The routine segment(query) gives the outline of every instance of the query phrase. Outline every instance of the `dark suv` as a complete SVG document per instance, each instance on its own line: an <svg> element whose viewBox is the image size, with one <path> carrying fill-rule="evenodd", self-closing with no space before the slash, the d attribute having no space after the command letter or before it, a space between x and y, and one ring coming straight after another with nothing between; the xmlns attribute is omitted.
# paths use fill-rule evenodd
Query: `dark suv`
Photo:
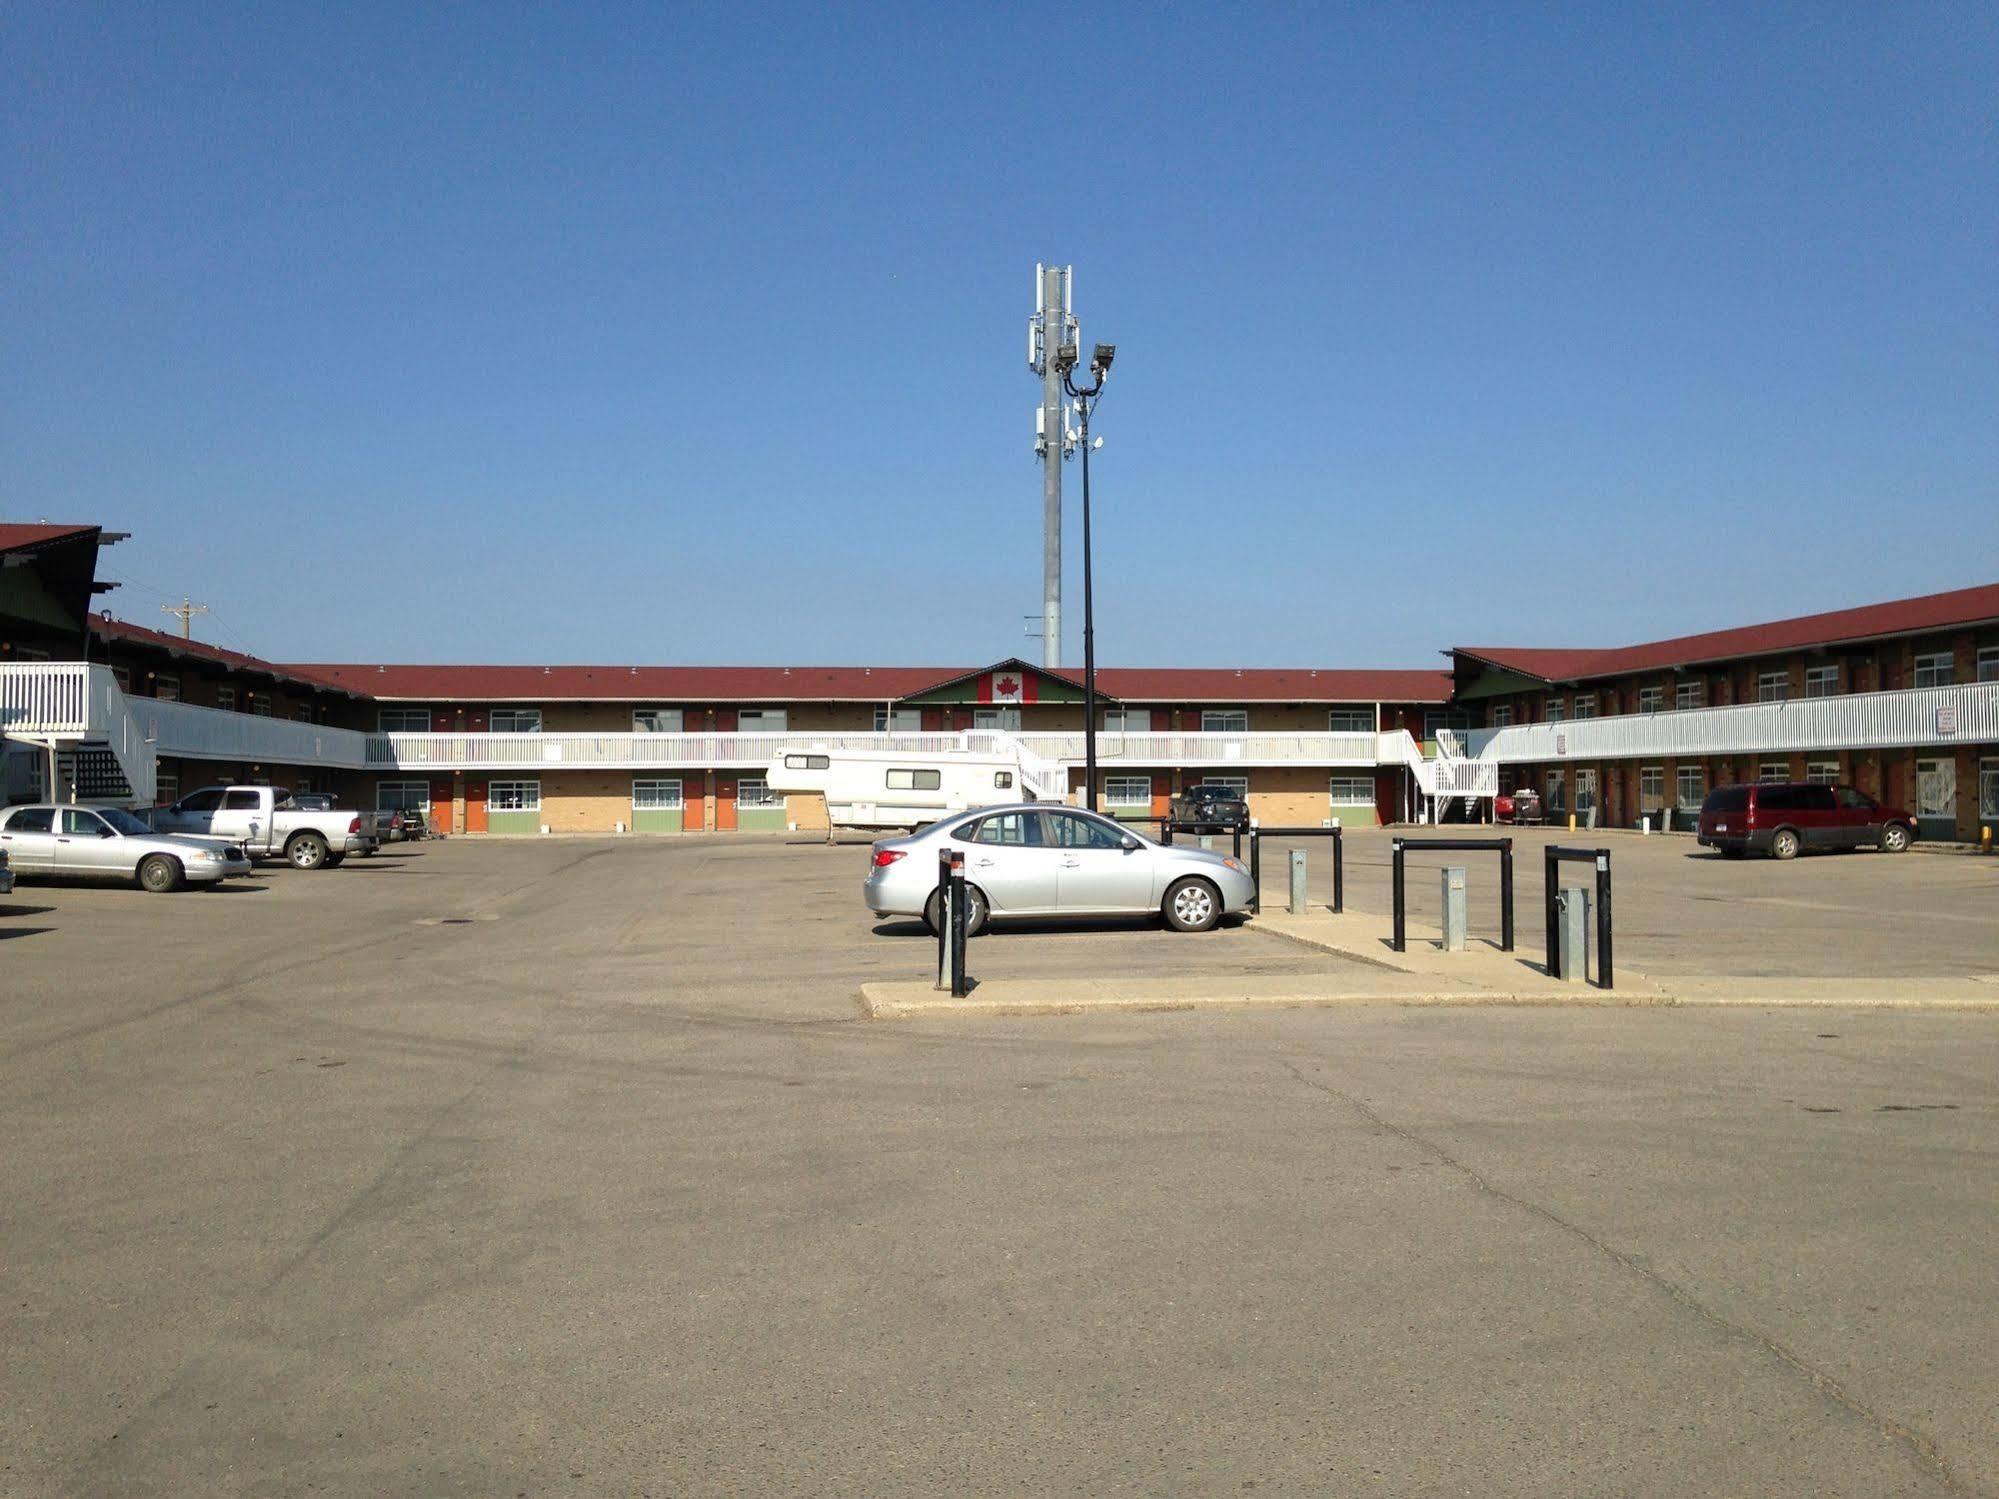
<svg viewBox="0 0 1999 1499"><path fill-rule="evenodd" d="M1193 825L1204 831L1230 831L1248 826L1249 812L1245 800L1231 786L1201 784L1185 788L1171 803L1170 814L1172 822Z"/></svg>
<svg viewBox="0 0 1999 1499"><path fill-rule="evenodd" d="M1755 783L1718 788L1705 798L1699 819L1698 842L1717 849L1726 857L1739 857L1748 851L1765 852L1778 859L1789 859L1807 850L1873 847L1888 852L1904 852L1917 835L1915 819L1905 810L1886 807L1852 787L1817 783Z"/></svg>

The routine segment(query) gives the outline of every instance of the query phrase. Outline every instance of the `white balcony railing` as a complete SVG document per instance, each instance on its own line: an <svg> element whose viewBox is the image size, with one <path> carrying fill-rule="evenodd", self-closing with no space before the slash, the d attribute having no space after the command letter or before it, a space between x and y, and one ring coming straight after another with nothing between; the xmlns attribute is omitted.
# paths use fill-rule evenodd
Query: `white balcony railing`
<svg viewBox="0 0 1999 1499"><path fill-rule="evenodd" d="M23 662L0 665L0 734L38 740L49 745L96 743L107 747L117 761L137 804L151 803L156 785L156 757L110 667L85 663Z"/></svg>
<svg viewBox="0 0 1999 1499"><path fill-rule="evenodd" d="M1848 695L1514 726L1472 732L1467 750L1474 759L1497 763L1743 754L1767 751L1829 751L1999 741L1999 681L1946 687Z"/></svg>
<svg viewBox="0 0 1999 1499"><path fill-rule="evenodd" d="M140 698L127 701L160 755L260 765L361 769L373 763L368 753L373 736L355 730L205 707L181 702Z"/></svg>

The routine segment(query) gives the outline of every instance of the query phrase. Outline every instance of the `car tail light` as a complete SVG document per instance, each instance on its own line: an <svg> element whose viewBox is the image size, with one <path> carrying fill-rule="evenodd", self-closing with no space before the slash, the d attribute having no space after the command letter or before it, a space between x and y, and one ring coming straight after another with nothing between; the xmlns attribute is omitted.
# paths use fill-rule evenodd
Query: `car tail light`
<svg viewBox="0 0 1999 1499"><path fill-rule="evenodd" d="M872 858L872 866L876 868L884 868L906 857L906 851L891 849L879 849L874 851Z"/></svg>
<svg viewBox="0 0 1999 1499"><path fill-rule="evenodd" d="M359 833L361 826L361 821L358 815L350 820L347 831L351 834Z"/></svg>

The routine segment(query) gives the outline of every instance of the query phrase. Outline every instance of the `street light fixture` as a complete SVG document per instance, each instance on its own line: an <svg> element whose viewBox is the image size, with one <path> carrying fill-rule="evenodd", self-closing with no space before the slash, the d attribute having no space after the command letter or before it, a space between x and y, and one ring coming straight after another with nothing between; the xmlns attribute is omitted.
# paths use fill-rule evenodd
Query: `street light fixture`
<svg viewBox="0 0 1999 1499"><path fill-rule="evenodd" d="M1115 345L1096 343L1090 368L1095 383L1079 389L1072 376L1080 355L1076 345L1066 344L1057 349L1056 362L1066 392L1076 403L1081 425L1082 468L1082 519L1084 618L1083 630L1085 693L1086 806L1093 811L1098 810L1097 721L1095 677L1090 458L1091 451L1090 418L1105 383L1115 355Z"/></svg>

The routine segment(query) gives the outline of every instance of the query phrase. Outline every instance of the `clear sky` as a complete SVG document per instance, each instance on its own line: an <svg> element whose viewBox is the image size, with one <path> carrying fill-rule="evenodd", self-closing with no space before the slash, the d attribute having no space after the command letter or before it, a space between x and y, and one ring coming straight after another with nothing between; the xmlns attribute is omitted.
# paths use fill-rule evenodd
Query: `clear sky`
<svg viewBox="0 0 1999 1499"><path fill-rule="evenodd" d="M1039 609L1041 509L1024 333L1036 260L1074 262L1083 338L1119 344L1096 464L1099 657L1118 664L1429 665L1449 643L1610 644L1999 579L1999 8L1986 4L1185 6L13 6L0 13L0 519L95 520L136 535L104 556L119 613L157 625L163 593L209 602L208 638L285 660L967 663L1038 651L1021 620ZM1072 463L1068 659L1081 616Z"/></svg>

